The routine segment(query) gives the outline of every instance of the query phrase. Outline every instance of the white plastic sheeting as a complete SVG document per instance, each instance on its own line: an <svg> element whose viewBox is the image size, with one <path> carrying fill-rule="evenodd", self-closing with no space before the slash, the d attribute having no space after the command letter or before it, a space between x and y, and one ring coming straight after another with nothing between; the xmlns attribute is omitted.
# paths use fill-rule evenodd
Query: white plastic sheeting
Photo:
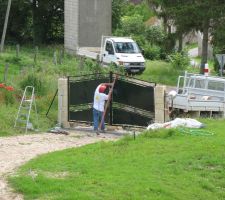
<svg viewBox="0 0 225 200"><path fill-rule="evenodd" d="M203 128L205 125L202 123L194 119L188 118L177 118L169 122L163 123L158 123L150 124L147 128L147 130L153 130L161 128L174 128L179 127L196 128Z"/></svg>

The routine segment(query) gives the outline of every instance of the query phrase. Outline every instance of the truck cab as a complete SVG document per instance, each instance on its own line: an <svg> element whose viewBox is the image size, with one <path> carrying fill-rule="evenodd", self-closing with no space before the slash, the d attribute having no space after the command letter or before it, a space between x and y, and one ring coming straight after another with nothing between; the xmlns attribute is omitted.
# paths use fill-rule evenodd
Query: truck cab
<svg viewBox="0 0 225 200"><path fill-rule="evenodd" d="M112 64L116 66L123 67L127 73L135 74L142 73L145 69L145 60L140 49L135 41L130 38L118 37L106 37L102 39L101 51L100 58L103 64L107 65Z"/></svg>

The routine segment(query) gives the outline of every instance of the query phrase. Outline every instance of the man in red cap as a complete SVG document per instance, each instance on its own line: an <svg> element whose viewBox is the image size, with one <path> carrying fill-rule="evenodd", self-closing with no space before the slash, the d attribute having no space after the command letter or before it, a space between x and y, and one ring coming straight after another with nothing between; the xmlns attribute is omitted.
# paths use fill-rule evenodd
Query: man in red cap
<svg viewBox="0 0 225 200"><path fill-rule="evenodd" d="M104 111L105 101L108 100L108 94L107 96L104 92L106 91L107 87L113 85L110 83L103 83L99 85L98 86L95 91L94 98L93 109L93 113L94 131L98 134L99 134L98 131L99 123L101 122L102 116ZM102 132L104 132L105 126L104 121L103 119L102 126L100 128Z"/></svg>

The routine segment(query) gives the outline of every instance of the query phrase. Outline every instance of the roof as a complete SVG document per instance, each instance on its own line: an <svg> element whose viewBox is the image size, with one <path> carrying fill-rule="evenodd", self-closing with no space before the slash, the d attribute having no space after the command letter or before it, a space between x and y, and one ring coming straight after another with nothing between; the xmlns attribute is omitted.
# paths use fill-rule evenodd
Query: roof
<svg viewBox="0 0 225 200"><path fill-rule="evenodd" d="M111 39L115 42L134 42L131 38L121 37L113 37L108 39Z"/></svg>

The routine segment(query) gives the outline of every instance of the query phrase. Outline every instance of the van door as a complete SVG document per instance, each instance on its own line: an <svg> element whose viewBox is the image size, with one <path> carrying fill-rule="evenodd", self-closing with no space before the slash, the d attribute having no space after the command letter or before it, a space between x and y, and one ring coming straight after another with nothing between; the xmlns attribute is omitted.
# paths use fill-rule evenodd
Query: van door
<svg viewBox="0 0 225 200"><path fill-rule="evenodd" d="M106 41L105 48L103 54L103 63L107 64L114 63L115 61L115 51L113 47L113 45L111 41Z"/></svg>

